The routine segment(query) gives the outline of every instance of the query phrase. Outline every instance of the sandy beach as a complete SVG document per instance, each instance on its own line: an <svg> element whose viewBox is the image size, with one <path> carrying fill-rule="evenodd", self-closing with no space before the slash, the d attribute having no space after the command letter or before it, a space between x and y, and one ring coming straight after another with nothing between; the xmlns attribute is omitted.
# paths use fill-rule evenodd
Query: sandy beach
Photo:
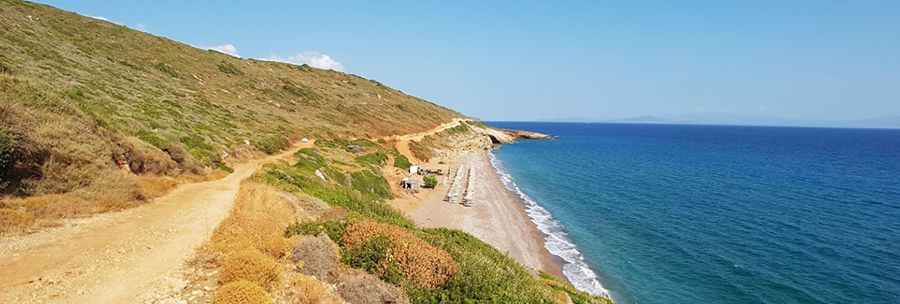
<svg viewBox="0 0 900 304"><path fill-rule="evenodd" d="M544 246L543 235L529 219L519 196L505 188L497 172L491 164L487 151L474 151L443 159L444 165L434 160L427 165L430 168L440 168L447 172L452 168L457 168L461 165L471 168L470 184L472 184L470 197L471 207L444 201L450 183L448 175L441 176L439 186L433 190L424 190L414 195L408 195L394 200L393 205L404 212L419 225L423 227L442 227L462 230L475 236L498 249L531 269L544 271L562 277L560 261L549 253Z"/></svg>

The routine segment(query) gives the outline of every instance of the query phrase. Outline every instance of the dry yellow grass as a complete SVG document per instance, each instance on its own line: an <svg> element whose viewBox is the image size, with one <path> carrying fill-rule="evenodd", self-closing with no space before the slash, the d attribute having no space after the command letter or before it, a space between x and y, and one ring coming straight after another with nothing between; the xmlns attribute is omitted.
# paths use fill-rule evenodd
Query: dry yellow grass
<svg viewBox="0 0 900 304"><path fill-rule="evenodd" d="M256 284L248 281L237 281L225 285L219 288L216 292L214 300L214 304L269 304L274 303L268 293Z"/></svg>
<svg viewBox="0 0 900 304"><path fill-rule="evenodd" d="M26 229L32 225L34 221L34 217L28 213L11 209L0 209L0 233L9 232L17 232Z"/></svg>
<svg viewBox="0 0 900 304"><path fill-rule="evenodd" d="M321 282L310 276L300 275L291 281L291 288L289 297L290 303L297 304L337 304L344 303L337 296L329 292L328 287Z"/></svg>
<svg viewBox="0 0 900 304"><path fill-rule="evenodd" d="M174 179L169 177L153 176L141 176L137 178L137 184L142 196L146 199L151 199L160 197L166 194L176 187L179 183Z"/></svg>
<svg viewBox="0 0 900 304"><path fill-rule="evenodd" d="M386 236L390 241L390 254L408 280L419 287L428 288L434 288L442 286L458 271L458 267L454 260L446 251L431 245L400 227L371 221L364 221L349 225L340 241L349 249L364 245L376 236Z"/></svg>
<svg viewBox="0 0 900 304"><path fill-rule="evenodd" d="M219 282L223 284L244 280L252 282L266 288L272 287L278 280L280 275L281 267L273 258L262 253L255 249L247 249L229 255L224 259L219 278Z"/></svg>
<svg viewBox="0 0 900 304"><path fill-rule="evenodd" d="M96 178L90 186L71 192L39 195L21 198L10 198L0 199L3 205L9 206L17 209L35 219L28 224L36 223L38 219L47 222L52 222L59 219L86 216L94 214L131 208L146 203L150 200L164 195L176 187L178 183L175 179L167 177L151 176L137 176L121 171L109 171ZM5 231L1 226L0 232Z"/></svg>
<svg viewBox="0 0 900 304"><path fill-rule="evenodd" d="M281 258L287 253L290 247L289 240L283 237L284 231L295 219L295 210L284 198L280 196L279 191L269 186L253 182L244 182L237 196L234 208L228 218L220 224L213 236L209 246L211 250L224 256L231 252L252 248L260 251L275 258Z"/></svg>

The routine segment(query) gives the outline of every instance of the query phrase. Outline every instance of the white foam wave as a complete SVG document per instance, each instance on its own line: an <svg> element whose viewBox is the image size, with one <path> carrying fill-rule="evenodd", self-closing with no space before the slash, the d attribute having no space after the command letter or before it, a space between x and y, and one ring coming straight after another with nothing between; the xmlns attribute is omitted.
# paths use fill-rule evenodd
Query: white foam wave
<svg viewBox="0 0 900 304"><path fill-rule="evenodd" d="M596 274L585 261L584 257L573 242L569 239L563 226L553 218L552 214L534 201L519 188L508 173L503 170L502 164L493 153L489 153L491 163L497 172L506 188L520 196L525 205L526 212L536 226L545 236L545 247L552 254L560 258L565 262L562 268L563 273L570 282L578 289L599 296L609 296L608 292L600 283Z"/></svg>

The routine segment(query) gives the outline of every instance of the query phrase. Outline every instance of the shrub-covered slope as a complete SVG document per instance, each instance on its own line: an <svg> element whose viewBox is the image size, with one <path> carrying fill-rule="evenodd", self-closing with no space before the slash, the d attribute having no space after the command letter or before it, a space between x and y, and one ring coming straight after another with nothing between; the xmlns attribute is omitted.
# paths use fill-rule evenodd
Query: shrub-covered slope
<svg viewBox="0 0 900 304"><path fill-rule="evenodd" d="M304 137L372 137L426 130L460 115L450 110L354 75L287 64L237 58L216 52L197 49L188 45L107 22L28 2L0 0L0 176L2 193L20 195L63 193L91 186L104 172L124 168L138 174L170 175L224 166L228 160L250 151L273 152L284 148L289 140Z"/></svg>

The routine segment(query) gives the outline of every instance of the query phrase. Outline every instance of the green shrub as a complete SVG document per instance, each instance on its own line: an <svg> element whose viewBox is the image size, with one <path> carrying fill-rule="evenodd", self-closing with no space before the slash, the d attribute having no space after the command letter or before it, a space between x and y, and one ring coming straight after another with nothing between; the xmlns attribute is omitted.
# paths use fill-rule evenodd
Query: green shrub
<svg viewBox="0 0 900 304"><path fill-rule="evenodd" d="M288 238L297 235L307 235L316 236L322 233L326 233L334 242L339 242L347 226L347 221L340 220L342 221L330 221L316 222L296 223L289 225L285 232L285 237Z"/></svg>
<svg viewBox="0 0 900 304"><path fill-rule="evenodd" d="M297 161L294 165L295 168L302 169L308 173L312 173L317 169L322 168L327 166L326 160L315 149L311 148L304 148L295 153L294 155L297 159Z"/></svg>
<svg viewBox="0 0 900 304"><path fill-rule="evenodd" d="M393 151L394 161L394 166L401 169L406 170L408 170L412 165L408 158L395 150Z"/></svg>
<svg viewBox="0 0 900 304"><path fill-rule="evenodd" d="M469 131L470 131L470 129L467 124L460 124L456 126L451 128L446 131L449 134L456 134L465 133Z"/></svg>
<svg viewBox="0 0 900 304"><path fill-rule="evenodd" d="M290 145L288 139L282 136L278 135L272 135L260 138L253 142L254 146L261 151L268 154L273 154L286 148Z"/></svg>
<svg viewBox="0 0 900 304"><path fill-rule="evenodd" d="M384 153L380 152L376 152L356 157L355 160L356 162L365 165L375 166L380 167L384 165L387 159L387 157Z"/></svg>
<svg viewBox="0 0 900 304"><path fill-rule="evenodd" d="M406 288L408 295L413 303L541 303L552 303L552 291L533 276L522 266L508 256L465 232L443 228L418 230L419 237L448 252L460 267L458 273L440 289L434 290L415 288Z"/></svg>
<svg viewBox="0 0 900 304"><path fill-rule="evenodd" d="M375 272L384 259L389 259L389 250L391 245L391 241L387 236L379 235L367 240L361 245L346 251L347 253L344 257L344 262L352 267L366 270L370 272Z"/></svg>
<svg viewBox="0 0 900 304"><path fill-rule="evenodd" d="M429 175L424 177L424 182L423 187L426 188L432 188L432 189L436 187L438 182L436 177L432 175Z"/></svg>

